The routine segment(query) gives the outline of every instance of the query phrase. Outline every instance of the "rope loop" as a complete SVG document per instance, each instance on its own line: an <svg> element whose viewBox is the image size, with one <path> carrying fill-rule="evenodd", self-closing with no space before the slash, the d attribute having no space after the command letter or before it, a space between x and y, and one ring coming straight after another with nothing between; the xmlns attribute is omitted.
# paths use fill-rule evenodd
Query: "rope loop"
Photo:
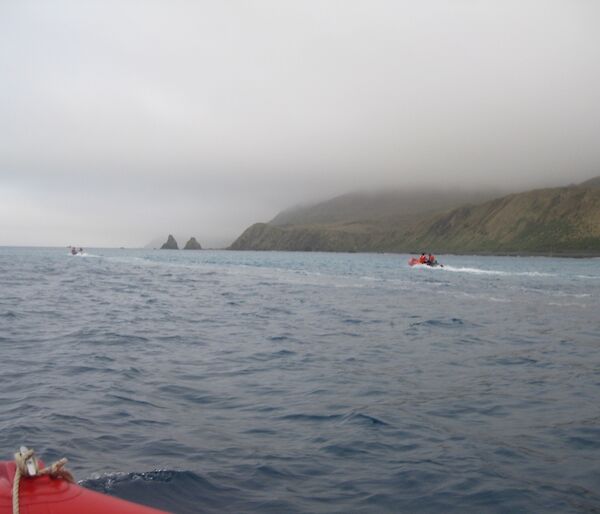
<svg viewBox="0 0 600 514"><path fill-rule="evenodd" d="M52 478L65 480L70 483L75 483L75 479L70 471L64 468L65 464L69 461L65 457L53 463L51 466L44 468L38 472L38 476L48 475Z"/></svg>
<svg viewBox="0 0 600 514"><path fill-rule="evenodd" d="M13 498L13 514L19 514L19 489L21 477L29 477L48 476L54 479L61 479L74 484L75 480L71 472L64 468L67 462L67 458L63 458L55 462L48 467L40 469L33 449L28 449L22 446L21 451L15 453L15 460L16 468L13 483L12 500Z"/></svg>

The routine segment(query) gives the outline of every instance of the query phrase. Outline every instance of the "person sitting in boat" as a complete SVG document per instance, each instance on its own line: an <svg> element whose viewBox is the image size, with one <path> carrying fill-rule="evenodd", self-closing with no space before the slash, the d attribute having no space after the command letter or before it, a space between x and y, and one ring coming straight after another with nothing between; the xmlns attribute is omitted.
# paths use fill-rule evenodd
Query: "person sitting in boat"
<svg viewBox="0 0 600 514"><path fill-rule="evenodd" d="M76 255L77 253L77 249L75 247L71 247L71 253L72 255Z"/></svg>
<svg viewBox="0 0 600 514"><path fill-rule="evenodd" d="M435 258L435 256L430 253L429 253L427 258L427 262L426 263L431 266L435 265L437 262Z"/></svg>
<svg viewBox="0 0 600 514"><path fill-rule="evenodd" d="M420 257L419 258L419 263L422 264L427 264L427 258L425 254L426 253L422 253Z"/></svg>

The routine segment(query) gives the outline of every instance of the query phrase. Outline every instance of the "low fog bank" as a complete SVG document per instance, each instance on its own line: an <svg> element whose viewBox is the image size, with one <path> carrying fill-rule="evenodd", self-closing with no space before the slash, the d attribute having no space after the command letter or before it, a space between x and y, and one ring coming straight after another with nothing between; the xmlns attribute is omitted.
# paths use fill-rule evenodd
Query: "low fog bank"
<svg viewBox="0 0 600 514"><path fill-rule="evenodd" d="M37 185L23 184L16 180L0 190L0 232L3 245L60 246L69 244L102 247L136 247L155 246L170 233L177 235L181 247L190 236L196 236L204 248L225 248L252 223L270 221L280 212L294 207L310 205L349 193L365 191L374 194L385 191L391 194L398 191L437 195L472 194L475 201L479 196L498 196L535 187L561 186L593 177L588 173L575 181L571 174L561 178L512 180L452 181L449 172L444 179L434 180L430 177L412 178L404 187L401 179L376 185L365 180L349 184L327 177L312 183L303 176L281 177L274 183L243 181L209 185L198 176L198 182L182 187L178 182L167 179L139 182L124 178L115 183L104 180L90 188L85 181L54 180L51 186L43 181Z"/></svg>

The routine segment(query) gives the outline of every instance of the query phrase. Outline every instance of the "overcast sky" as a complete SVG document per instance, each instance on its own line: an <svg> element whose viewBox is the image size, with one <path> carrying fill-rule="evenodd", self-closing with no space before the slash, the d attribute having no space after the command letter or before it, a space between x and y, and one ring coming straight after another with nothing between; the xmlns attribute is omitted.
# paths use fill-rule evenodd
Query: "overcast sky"
<svg viewBox="0 0 600 514"><path fill-rule="evenodd" d="M422 185L475 187L482 185L517 187L567 184L600 174L600 3L596 0L246 0L136 0L0 0L0 245L140 246L169 233L197 237L205 247L229 243L254 221L268 221L282 208L363 188Z"/></svg>

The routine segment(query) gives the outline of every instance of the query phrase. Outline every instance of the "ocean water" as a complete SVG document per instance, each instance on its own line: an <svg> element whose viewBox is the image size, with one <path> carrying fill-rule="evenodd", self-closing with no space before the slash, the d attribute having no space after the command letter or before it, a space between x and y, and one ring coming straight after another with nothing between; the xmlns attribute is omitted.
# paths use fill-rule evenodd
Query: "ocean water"
<svg viewBox="0 0 600 514"><path fill-rule="evenodd" d="M66 455L77 478L87 487L177 513L418 512L600 512L600 260L438 256L445 269L408 268L406 255L199 251L89 250L85 256L69 256L66 249L0 248L0 458L8 459L22 443L34 448L47 462Z"/></svg>

